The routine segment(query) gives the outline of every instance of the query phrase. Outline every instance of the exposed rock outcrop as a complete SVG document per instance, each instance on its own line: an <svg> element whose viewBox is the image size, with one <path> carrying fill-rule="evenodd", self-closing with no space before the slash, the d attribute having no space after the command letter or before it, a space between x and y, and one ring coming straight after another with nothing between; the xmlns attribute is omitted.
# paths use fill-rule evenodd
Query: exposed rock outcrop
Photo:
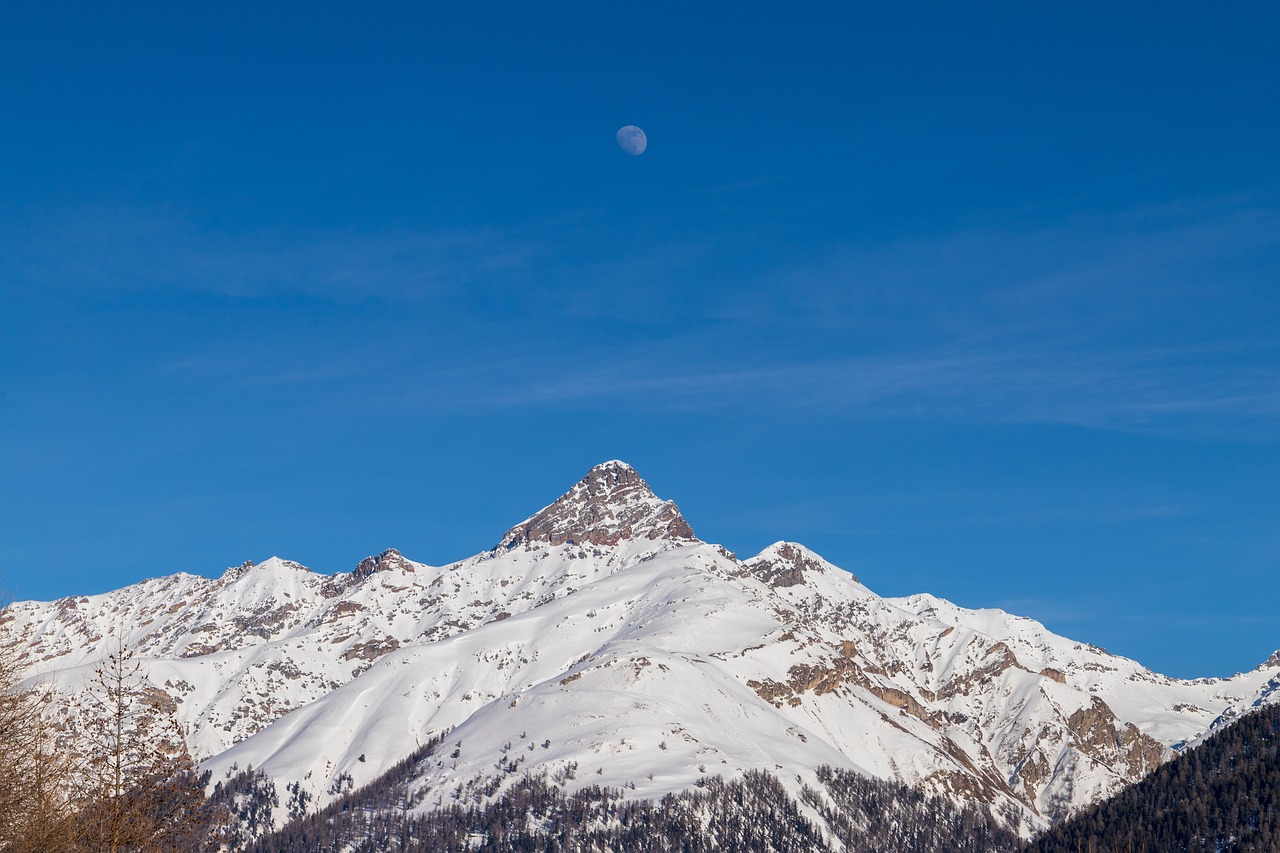
<svg viewBox="0 0 1280 853"><path fill-rule="evenodd" d="M596 466L568 492L556 501L506 533L495 551L501 551L533 543L611 546L625 540L669 540L681 542L697 541L693 531L673 502L660 500L635 470L624 462L612 461Z"/></svg>
<svg viewBox="0 0 1280 853"><path fill-rule="evenodd" d="M357 579L364 579L378 572L395 571L401 571L411 573L415 571L414 565L406 559L396 549L387 549L377 555L366 557L357 565L352 574Z"/></svg>
<svg viewBox="0 0 1280 853"><path fill-rule="evenodd" d="M806 573L822 573L827 570L828 564L810 550L801 545L795 543L780 541L768 547L757 556L744 562L744 566L756 577L773 588L797 586L804 583Z"/></svg>

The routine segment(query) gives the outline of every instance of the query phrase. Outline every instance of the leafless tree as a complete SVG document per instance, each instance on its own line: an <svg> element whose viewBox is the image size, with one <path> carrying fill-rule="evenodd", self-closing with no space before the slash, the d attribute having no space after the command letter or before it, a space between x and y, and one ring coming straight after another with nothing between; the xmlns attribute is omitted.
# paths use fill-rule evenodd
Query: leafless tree
<svg viewBox="0 0 1280 853"><path fill-rule="evenodd" d="M172 704L167 694L149 685L144 667L123 644L96 666L80 708L83 757L75 793L77 807L73 849L113 852L197 850L207 833L210 821L202 789Z"/></svg>
<svg viewBox="0 0 1280 853"><path fill-rule="evenodd" d="M47 685L25 686L22 680L27 668L23 654L29 638L17 625L12 612L0 605L0 853L14 853L58 849L66 838L72 806L69 796L68 783L73 767L71 755L65 748L65 734L55 726L52 712L58 695Z"/></svg>

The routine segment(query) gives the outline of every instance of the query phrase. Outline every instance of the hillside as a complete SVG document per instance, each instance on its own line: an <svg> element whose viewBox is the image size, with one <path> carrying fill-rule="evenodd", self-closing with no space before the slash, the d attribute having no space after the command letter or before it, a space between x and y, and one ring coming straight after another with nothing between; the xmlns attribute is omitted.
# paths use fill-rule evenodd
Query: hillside
<svg viewBox="0 0 1280 853"><path fill-rule="evenodd" d="M855 772L818 768L817 788L805 786L794 798L774 775L753 770L728 783L719 776L703 780L692 790L665 796L660 801L627 799L624 791L589 785L568 796L552 781L525 775L495 799L457 802L424 813L414 809L413 781L420 764L429 761L437 743L421 750L364 789L345 795L319 812L300 817L249 847L251 853L315 853L319 851L431 853L442 850L510 851L523 849L553 851L608 850L645 851L853 851L893 853L1012 853L1021 846L1018 837L1004 829L982 808L960 808L904 785L869 779Z"/></svg>

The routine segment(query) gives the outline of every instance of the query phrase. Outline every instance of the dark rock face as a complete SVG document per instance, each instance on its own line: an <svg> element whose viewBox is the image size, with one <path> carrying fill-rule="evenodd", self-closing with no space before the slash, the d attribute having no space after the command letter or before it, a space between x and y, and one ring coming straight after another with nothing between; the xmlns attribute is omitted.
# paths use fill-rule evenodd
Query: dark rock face
<svg viewBox="0 0 1280 853"><path fill-rule="evenodd" d="M342 658L348 661L358 659L366 661L372 661L391 651L398 649L401 644L399 640L393 637L387 637L380 640L374 640L358 643L352 646L343 653Z"/></svg>
<svg viewBox="0 0 1280 853"><path fill-rule="evenodd" d="M1090 708L1077 710L1066 720L1075 748L1085 755L1120 770L1130 782L1140 779L1165 760L1168 752L1165 747L1130 723L1122 723L1104 701L1094 696Z"/></svg>
<svg viewBox="0 0 1280 853"><path fill-rule="evenodd" d="M254 561L246 561L240 565L235 567L229 567L224 573L222 577L226 581L230 582L243 577L255 568Z"/></svg>
<svg viewBox="0 0 1280 853"><path fill-rule="evenodd" d="M414 567L396 549L388 549L375 556L369 556L362 560L353 571L353 575L359 580L381 571L388 571L393 569L410 572L414 572Z"/></svg>
<svg viewBox="0 0 1280 853"><path fill-rule="evenodd" d="M1040 675L1050 679L1058 683L1063 684L1067 683L1065 673L1057 669L1046 667L1040 671Z"/></svg>
<svg viewBox="0 0 1280 853"><path fill-rule="evenodd" d="M694 533L673 502L660 500L634 469L622 462L609 462L595 467L565 495L524 522L508 531L497 548L504 550L531 543L613 545L625 540L650 540L697 541Z"/></svg>

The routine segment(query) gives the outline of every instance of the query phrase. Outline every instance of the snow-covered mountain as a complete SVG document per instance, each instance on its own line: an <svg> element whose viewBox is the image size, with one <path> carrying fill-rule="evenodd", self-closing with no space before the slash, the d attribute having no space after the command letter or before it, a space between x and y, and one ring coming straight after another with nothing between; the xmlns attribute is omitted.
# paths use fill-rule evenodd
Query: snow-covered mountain
<svg viewBox="0 0 1280 853"><path fill-rule="evenodd" d="M823 764L916 785L957 801L982 803L1023 834L1040 828L1146 774L1179 749L1254 705L1280 698L1280 652L1254 671L1220 679L1176 680L999 610L968 610L929 595L885 599L799 544L778 542L748 560L697 539L675 504L657 498L631 466L615 461L599 465L560 499L509 530L494 549L441 568L411 561L392 549L364 560L351 573L319 574L281 558L232 568L216 580L181 573L101 595L13 605L15 614L34 629L33 677L50 676L74 692L110 644L123 641L146 662L152 683L175 701L193 752L219 778L249 765L309 796L314 808L374 778L434 736L447 732L446 747L416 783L426 809L463 792L492 791L524 772L544 773L567 791L589 784L624 788L628 796L652 798L688 788L710 775L733 777L762 768L799 787Z"/></svg>

